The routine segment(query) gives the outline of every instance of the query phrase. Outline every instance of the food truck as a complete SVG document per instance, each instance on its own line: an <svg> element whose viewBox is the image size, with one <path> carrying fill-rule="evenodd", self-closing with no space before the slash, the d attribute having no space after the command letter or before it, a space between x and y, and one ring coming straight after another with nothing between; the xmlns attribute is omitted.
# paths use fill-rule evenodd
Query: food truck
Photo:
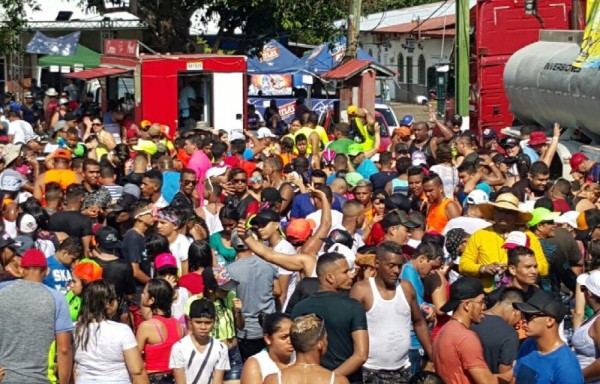
<svg viewBox="0 0 600 384"><path fill-rule="evenodd" d="M86 88L94 93L105 112L108 106L118 105L121 110L131 113L131 117L138 123L144 119L174 127L183 126L188 117L192 117L195 122L204 122L204 126L230 131L243 129L246 113L247 78L246 73L246 56L206 54L140 54L139 42L135 40L106 39L104 43L104 52L101 58L100 67L66 74L65 77L83 80L95 86ZM187 100L190 94L195 96L195 104L189 107ZM186 95L184 101L179 95Z"/></svg>

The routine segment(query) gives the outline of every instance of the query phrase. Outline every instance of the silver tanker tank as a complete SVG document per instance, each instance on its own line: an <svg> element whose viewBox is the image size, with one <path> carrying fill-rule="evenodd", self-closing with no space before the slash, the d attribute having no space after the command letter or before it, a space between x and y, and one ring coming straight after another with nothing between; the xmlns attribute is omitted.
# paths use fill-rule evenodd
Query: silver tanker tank
<svg viewBox="0 0 600 384"><path fill-rule="evenodd" d="M514 53L505 66L504 75L504 83L512 112L523 124L536 123L548 129L552 127L554 122L559 122L563 127L578 128L595 138L600 137L600 68L585 68L577 71L570 65L577 57L580 51L580 45L570 42L538 41Z"/></svg>

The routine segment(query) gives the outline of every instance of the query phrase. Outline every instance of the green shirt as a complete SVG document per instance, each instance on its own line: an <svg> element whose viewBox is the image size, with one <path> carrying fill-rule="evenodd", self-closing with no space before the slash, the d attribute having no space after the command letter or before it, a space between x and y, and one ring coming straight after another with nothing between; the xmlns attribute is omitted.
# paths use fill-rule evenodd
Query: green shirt
<svg viewBox="0 0 600 384"><path fill-rule="evenodd" d="M347 360L354 352L352 332L362 330L367 330L367 321L365 312L363 307L357 300L343 296L342 293L325 291L314 293L294 306L292 313L292 318L296 318L300 316L313 313L324 319L328 342L329 346L326 353L321 359L321 365L327 369L334 370ZM348 376L349 382L361 382L362 373L360 369Z"/></svg>
<svg viewBox="0 0 600 384"><path fill-rule="evenodd" d="M336 154L340 153L347 154L349 146L356 143L354 141L348 138L342 138L334 141L330 143L327 147L327 148L332 150L336 152Z"/></svg>
<svg viewBox="0 0 600 384"><path fill-rule="evenodd" d="M235 261L236 255L236 250L228 247L223 244L222 237L220 233L213 233L209 238L209 244L212 249L216 251L217 254L222 256L226 263L228 264Z"/></svg>

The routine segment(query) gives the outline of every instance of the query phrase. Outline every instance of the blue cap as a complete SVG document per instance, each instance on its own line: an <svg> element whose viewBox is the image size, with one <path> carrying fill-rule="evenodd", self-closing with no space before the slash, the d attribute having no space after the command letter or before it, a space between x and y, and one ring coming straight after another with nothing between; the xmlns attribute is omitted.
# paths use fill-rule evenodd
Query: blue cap
<svg viewBox="0 0 600 384"><path fill-rule="evenodd" d="M404 126L411 126L414 122L414 117L411 115L404 115L401 121L401 125Z"/></svg>
<svg viewBox="0 0 600 384"><path fill-rule="evenodd" d="M252 149L246 149L243 153L243 158L248 161L252 161L254 158L254 154Z"/></svg>
<svg viewBox="0 0 600 384"><path fill-rule="evenodd" d="M497 138L497 134L495 130L491 128L487 128L483 130L483 135L482 135L484 140L488 140L492 139Z"/></svg>

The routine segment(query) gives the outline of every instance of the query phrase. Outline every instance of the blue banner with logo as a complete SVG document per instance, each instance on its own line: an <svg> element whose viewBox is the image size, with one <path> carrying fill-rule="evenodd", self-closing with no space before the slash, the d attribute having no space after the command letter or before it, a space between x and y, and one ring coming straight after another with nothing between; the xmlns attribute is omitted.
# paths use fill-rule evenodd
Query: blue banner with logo
<svg viewBox="0 0 600 384"><path fill-rule="evenodd" d="M49 37L38 31L26 47L26 52L32 54L43 54L65 56L75 55L79 42L81 32L75 32L67 35L54 38L53 37Z"/></svg>
<svg viewBox="0 0 600 384"><path fill-rule="evenodd" d="M276 99L280 115L285 122L290 124L295 114L296 98L278 98ZM311 104L306 106L310 109L320 115L322 113L334 108L334 104L340 100L338 99L311 99ZM263 116L265 110L269 105L271 99L263 98L251 98L248 99L249 104L253 104L256 108L257 113Z"/></svg>

